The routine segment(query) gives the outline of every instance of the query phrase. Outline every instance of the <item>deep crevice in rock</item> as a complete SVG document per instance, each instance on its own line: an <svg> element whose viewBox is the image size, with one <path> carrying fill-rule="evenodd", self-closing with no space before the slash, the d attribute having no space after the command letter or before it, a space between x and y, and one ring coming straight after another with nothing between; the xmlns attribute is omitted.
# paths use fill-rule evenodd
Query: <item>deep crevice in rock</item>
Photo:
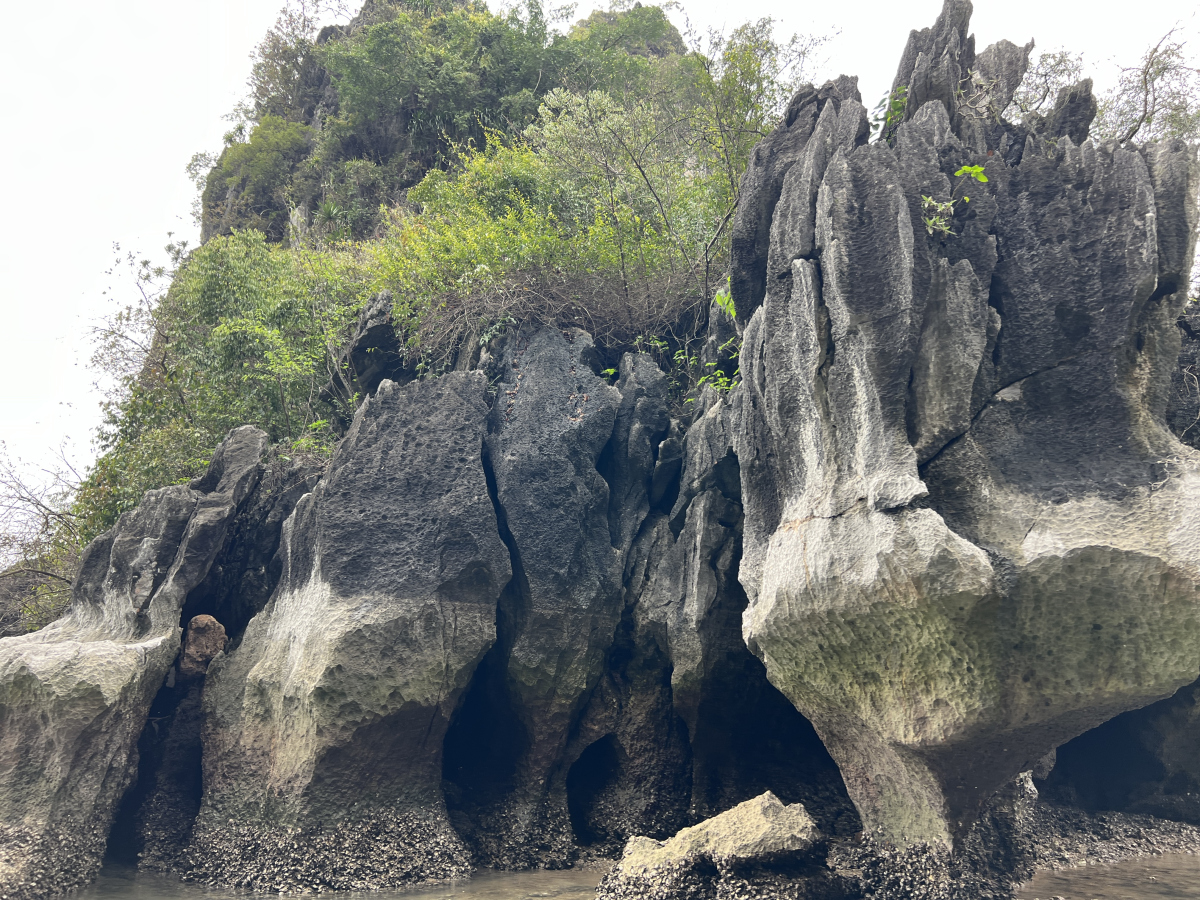
<svg viewBox="0 0 1200 900"><path fill-rule="evenodd" d="M749 600L736 580L741 538L736 556L728 574L724 592L711 615L719 619L713 627L724 635L720 656L712 668L697 709L696 732L690 740L694 759L693 816L697 820L717 814L769 789L786 804L802 802L824 832L833 835L851 835L863 828L837 767L812 725L768 679L763 663L748 651L741 636L741 619Z"/></svg>
<svg viewBox="0 0 1200 900"><path fill-rule="evenodd" d="M178 864L178 855L190 837L193 824L201 806L202 788L202 680L170 680L159 691L152 704L146 726L138 741L138 774L122 799L110 831L106 856L109 861L161 871L173 870Z"/></svg>
<svg viewBox="0 0 1200 900"><path fill-rule="evenodd" d="M469 842L474 833L488 824L480 820L480 813L504 798L513 787L518 762L529 746L529 736L514 707L506 682L507 660L520 621L528 607L529 587L518 548L509 528L506 513L498 498L496 479L485 441L482 452L482 462L489 496L493 506L501 539L508 549L513 574L497 602L496 640L474 672L469 686L452 718L443 743L443 790L451 823L463 838Z"/></svg>
<svg viewBox="0 0 1200 900"><path fill-rule="evenodd" d="M281 575L280 561L277 556L283 525L302 495L311 490L324 467L318 462L292 463L272 453L265 467L254 495L247 500L229 527L224 547L205 579L189 593L181 613L180 624L184 629L193 617L203 614L211 615L223 624L234 647L237 643L250 620L265 607Z"/></svg>
<svg viewBox="0 0 1200 900"><path fill-rule="evenodd" d="M608 734L588 746L570 768L566 781L568 810L576 839L582 846L591 846L601 841L602 837L594 826L594 809L599 796L616 781L620 767L619 750L615 735Z"/></svg>

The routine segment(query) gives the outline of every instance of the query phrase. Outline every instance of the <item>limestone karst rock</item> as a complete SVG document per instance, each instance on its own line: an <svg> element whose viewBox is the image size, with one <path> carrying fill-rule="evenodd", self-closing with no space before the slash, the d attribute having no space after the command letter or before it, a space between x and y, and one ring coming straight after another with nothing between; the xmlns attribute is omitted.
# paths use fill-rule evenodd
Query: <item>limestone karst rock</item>
<svg viewBox="0 0 1200 900"><path fill-rule="evenodd" d="M66 617L33 634L0 639L0 894L13 898L48 896L88 882L99 868L116 806L137 768L136 745L152 701L174 661L180 645L180 613L189 592L205 578L223 546L227 528L256 485L268 436L254 427L236 428L217 450L206 474L192 483L149 491L138 508L123 515L114 528L88 545L73 591L72 608Z"/></svg>
<svg viewBox="0 0 1200 900"><path fill-rule="evenodd" d="M948 0L934 29L913 34L896 80L909 86L906 114L883 142L864 144L862 105L830 84L811 138L775 152L794 157L773 213L763 299L734 293L745 331L735 430L746 522L741 580L750 596L743 634L774 682L814 724L841 770L866 827L895 841L949 843L968 829L984 799L1055 746L1122 711L1146 705L1195 680L1200 661L1200 459L1164 426L1167 388L1180 347L1177 327L1194 246L1196 159L1182 143L1125 147L1082 140L1087 127L1046 135L975 115L956 87L975 66L967 1ZM992 62L1000 109L1021 66ZM987 184L956 173L963 166L983 166ZM1010 45L987 53L996 58L1028 54ZM924 197L953 205L948 214L930 211Z"/></svg>
<svg viewBox="0 0 1200 900"><path fill-rule="evenodd" d="M825 898L845 896L847 892L824 864L823 837L802 804L785 805L769 791L694 826L686 828L665 842L637 836L629 841L619 862L598 888L598 900L673 900L680 897L738 896L765 897L775 896ZM788 872L782 880L771 872L773 866Z"/></svg>
<svg viewBox="0 0 1200 900"><path fill-rule="evenodd" d="M481 459L485 426L484 379L480 373L461 373L399 387L387 381L359 410L322 483L302 499L285 527L281 551L284 573L268 607L251 622L238 645L210 665L205 693L205 794L188 853L198 875L268 888L281 884L280 866L288 866L287 884L340 889L393 886L469 872L469 855L447 822L441 790L442 742L453 711L477 664L495 640L496 602L511 573L508 552L500 538Z"/></svg>
<svg viewBox="0 0 1200 900"><path fill-rule="evenodd" d="M380 889L465 874L475 865L554 867L617 853L630 837L663 878L610 884L610 896L771 895L771 859L824 890L823 843L866 831L899 845L931 842L942 856L985 810L972 840L1002 832L1004 816L984 802L1059 745L1103 721L1168 696L1200 675L1200 487L1194 345L1180 356L1182 310L1197 221L1195 154L1181 143L1117 146L1088 139L1096 103L1087 81L1062 92L1052 113L1018 126L1002 118L1031 50L1003 41L975 54L966 0L949 0L934 27L912 34L897 76L908 103L874 142L854 78L801 88L750 162L732 232L731 289L736 317L714 303L699 358L741 378L728 392L705 387L683 404L650 356L597 347L581 329L524 323L463 350L450 373L401 383L387 297L369 303L347 357L358 377L338 397L366 396L328 466L264 457L265 436L239 428L195 484L154 491L88 552L71 616L38 634L0 641L0 894L32 900L89 878L124 790L109 848L142 865L212 883L270 890ZM1193 815L1170 791L1197 783L1195 689L1141 715L1161 769L1144 807ZM747 815L769 824L774 843L731 853L692 843ZM197 628L180 657L179 625Z"/></svg>
<svg viewBox="0 0 1200 900"><path fill-rule="evenodd" d="M473 840L484 860L508 866L569 862L574 845L566 802L565 780L571 761L564 757L571 730L600 676L622 612L621 583L624 556L648 508L646 496L653 467L653 452L667 430L661 373L651 364L626 356L616 387L592 371L593 341L585 332L538 328L514 335L502 357L498 393L488 421L487 453L505 538L514 557L515 581L501 602L499 644L487 674L497 695L487 704L509 711L503 723L508 743L493 734L484 739L498 755L471 765L507 769L502 786L466 792Z"/></svg>
<svg viewBox="0 0 1200 900"><path fill-rule="evenodd" d="M265 456L255 491L244 501L226 529L224 543L206 577L189 592L179 621L190 625L204 623L211 639L197 656L204 662L202 671L187 665L189 637L186 633L178 663L152 701L147 724L137 743L137 777L123 798L109 838L108 857L160 872L178 872L185 868L182 852L189 840L202 797L202 699L207 663L224 645L220 637L239 639L249 620L266 605L280 574L275 558L284 522L302 496L314 487L324 466L315 459L294 459L277 447Z"/></svg>

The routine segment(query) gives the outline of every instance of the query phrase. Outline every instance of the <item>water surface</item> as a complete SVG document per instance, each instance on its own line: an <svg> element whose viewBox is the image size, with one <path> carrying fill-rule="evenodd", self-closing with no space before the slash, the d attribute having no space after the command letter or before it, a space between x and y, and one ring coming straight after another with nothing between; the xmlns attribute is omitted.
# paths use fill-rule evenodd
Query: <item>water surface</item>
<svg viewBox="0 0 1200 900"><path fill-rule="evenodd" d="M386 891L358 894L332 893L321 895L332 900L339 898L370 900L591 900L604 872L593 870L580 870L519 872L480 872L470 879L429 888L415 888L400 892ZM78 900L246 900L251 897L278 898L278 895L211 888L128 869L107 867L96 882L78 895Z"/></svg>
<svg viewBox="0 0 1200 900"><path fill-rule="evenodd" d="M1069 900L1200 900L1200 856L1184 854L1168 854L1163 856L1133 859L1107 866L1092 866L1039 873L1017 893L1019 900L1050 900L1056 896Z"/></svg>
<svg viewBox="0 0 1200 900"><path fill-rule="evenodd" d="M1069 900L1200 900L1200 855L1170 854L1162 856L1129 860L1109 866L1094 866L1039 873L1017 893L1018 900L1048 900L1059 897ZM469 880L426 888L358 894L325 894L326 898L360 898L364 900L590 900L603 873L598 870L512 872L481 872ZM279 896L210 888L127 869L105 868L96 883L78 895L78 900L246 900L250 897L277 898Z"/></svg>

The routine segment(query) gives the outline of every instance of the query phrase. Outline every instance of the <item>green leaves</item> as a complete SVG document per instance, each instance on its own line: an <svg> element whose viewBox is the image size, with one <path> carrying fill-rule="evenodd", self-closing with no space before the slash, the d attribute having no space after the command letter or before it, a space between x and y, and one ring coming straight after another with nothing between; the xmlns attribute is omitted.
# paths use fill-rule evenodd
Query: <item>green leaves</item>
<svg viewBox="0 0 1200 900"><path fill-rule="evenodd" d="M988 179L984 172L984 167L980 165L964 165L954 173L956 177L969 177L981 183L987 183Z"/></svg>
<svg viewBox="0 0 1200 900"><path fill-rule="evenodd" d="M206 181L204 207L210 228L217 231L222 220L235 221L262 231L273 241L281 241L286 235L288 216L288 194L293 170L310 150L311 131L308 127L267 114L251 132L248 141L233 143L225 149Z"/></svg>
<svg viewBox="0 0 1200 900"><path fill-rule="evenodd" d="M272 247L261 232L246 231L211 239L181 266L168 290L148 312L149 322L127 316L113 324L143 349L138 365L127 367L118 395L107 404L98 442L104 451L76 493L75 508L88 538L112 525L121 513L136 506L146 489L189 480L202 470L216 445L230 428L249 423L265 429L277 443L300 440L307 449L329 444L335 438L324 423L330 410L319 398L319 391L331 372L367 289L361 271L348 271L344 251L292 251ZM139 340L139 333L151 336L148 344Z"/></svg>
<svg viewBox="0 0 1200 900"><path fill-rule="evenodd" d="M908 96L908 85L899 85L887 94L875 107L872 118L872 129L876 138L889 140L896 127L903 121L907 110Z"/></svg>
<svg viewBox="0 0 1200 900"><path fill-rule="evenodd" d="M922 195L922 221L929 235L939 234L952 237L954 233L950 227L950 223L954 213L955 201L941 202L927 195Z"/></svg>

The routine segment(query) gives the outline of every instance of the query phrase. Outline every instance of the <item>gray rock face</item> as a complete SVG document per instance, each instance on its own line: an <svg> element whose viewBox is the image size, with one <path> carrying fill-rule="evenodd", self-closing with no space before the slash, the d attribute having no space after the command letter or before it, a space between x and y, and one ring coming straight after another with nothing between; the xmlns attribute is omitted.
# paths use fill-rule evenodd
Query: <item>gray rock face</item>
<svg viewBox="0 0 1200 900"><path fill-rule="evenodd" d="M911 35L896 81L908 89L905 113L875 144L853 79L801 89L750 163L732 233L733 317L714 304L701 359L743 379L733 391L700 390L689 426L670 418L666 378L647 356L624 355L614 385L598 374L602 354L583 331L532 327L496 338L474 370L397 386L388 297L376 297L361 319L341 397L368 392L329 467L264 459L265 435L235 430L201 480L155 492L87 551L69 618L36 634L0 641L0 895L28 900L80 884L95 871L119 798L139 771L118 815L112 848L200 881L265 890L383 889L466 874L472 865L556 867L630 848L601 897L840 896L851 890L828 870L820 837L867 832L941 861L982 814L975 843L1020 830L985 800L1076 734L1195 682L1200 656L1200 459L1187 445L1200 431L1190 318L1180 319L1197 224L1195 156L1182 143L1125 148L1087 140L1095 105L1088 82L1064 91L1046 119L1016 126L1001 119L1032 49L1003 41L975 54L966 0L949 0L934 27ZM1147 807L1192 816L1172 791L1195 787L1196 687L1141 714L1140 748L1155 764ZM455 366L477 364L470 341ZM955 172L981 165L986 183ZM181 657L179 623L193 623Z"/></svg>
<svg viewBox="0 0 1200 900"><path fill-rule="evenodd" d="M607 805L591 829L611 834L624 824L632 827L623 833L664 837L683 825L709 818L769 789L809 807L831 834L852 833L860 829L835 767L809 725L766 679L763 665L747 651L740 632L747 598L738 580L742 524L741 489L737 460L732 452L731 409L713 392L702 398L707 410L693 423L684 441L682 481L674 507L651 515L627 562L625 578L626 615L621 634L628 634L630 662L616 680L637 685L629 671L647 673L651 659L660 667L661 698L651 711L642 707L652 692L645 687L628 699L617 689L592 704L611 710L612 730L624 764L604 795L622 799ZM684 754L673 752L671 723L678 722ZM636 789L623 787L625 777L635 780Z"/></svg>
<svg viewBox="0 0 1200 900"><path fill-rule="evenodd" d="M836 107L845 100L862 101L857 89L857 79L843 77L818 89L804 85L790 102L782 124L756 147L740 183L738 208L731 231L730 286L739 319L746 320L762 302L768 283L764 267L772 242L772 220L776 205L779 201L786 173L792 169L801 151L816 127L820 114L830 102Z"/></svg>
<svg viewBox="0 0 1200 900"><path fill-rule="evenodd" d="M968 829L984 799L1057 745L1123 710L1143 706L1194 680L1200 658L1200 534L1193 521L1200 495L1200 460L1165 428L1166 391L1179 352L1178 319L1193 248L1197 181L1195 155L1176 143L1128 149L1085 141L1087 121L1042 136L973 118L957 88L975 62L967 2L948 0L934 29L912 34L896 82L910 86L905 118L882 143L861 144L862 107L850 100L825 106L807 142L781 128L768 142L777 158L792 160L770 227L764 299L745 328L734 433L746 520L741 580L749 596L743 635L777 687L813 722L840 768L866 827L898 842L950 843ZM1028 52L1004 43L982 53L997 103L1007 102ZM953 205L938 227L925 227L924 195ZM963 165L984 166L987 184L953 174ZM734 297L740 310L756 306L753 292Z"/></svg>
<svg viewBox="0 0 1200 900"><path fill-rule="evenodd" d="M501 603L497 675L517 731L505 789L472 815L480 830L472 837L484 859L504 865L532 865L544 859L568 861L574 848L562 784L570 761L562 759L571 729L599 678L621 614L621 544L633 538L653 464L644 457L654 425L640 422L638 404L646 409L646 372L639 364L622 364L623 380L631 397L623 405L621 392L594 374L588 362L592 345L589 335L545 328L521 333L508 345L499 391L488 422L487 451L505 535L516 569L513 588ZM629 517L610 504L613 490L598 470L621 413L624 423L609 452L615 459L636 459L641 482L634 473L617 487L626 503L633 502ZM666 428L666 415L653 410L651 419Z"/></svg>
<svg viewBox="0 0 1200 900"><path fill-rule="evenodd" d="M281 569L277 553L284 523L301 497L314 488L325 468L325 461L317 459L290 459L280 453L278 448L273 448L264 458L263 470L254 491L241 506L226 531L224 545L204 580L189 593L180 622L187 622L197 615L211 615L221 622L229 636L240 636L251 618L265 607L281 575Z"/></svg>
<svg viewBox="0 0 1200 900"><path fill-rule="evenodd" d="M463 874L470 869L466 850L447 824L440 786L442 743L451 715L478 662L495 640L496 602L510 575L509 554L500 539L482 464L485 414L483 375L470 372L398 387L386 381L360 409L323 482L301 500L283 532L281 580L267 608L251 622L237 647L211 663L205 693L205 797L188 854L197 876L258 887L379 888Z"/></svg>
<svg viewBox="0 0 1200 900"><path fill-rule="evenodd" d="M202 695L208 663L225 647L227 636L239 640L250 618L265 606L281 574L274 558L284 522L301 496L315 486L323 466L315 460L291 461L274 450L266 454L258 482L227 527L224 543L203 581L190 591L180 619L198 634L186 634L178 663L154 698L147 723L137 744L137 779L123 797L109 840L107 855L153 871L183 873L188 867L181 852L189 841L202 797Z"/></svg>
<svg viewBox="0 0 1200 900"><path fill-rule="evenodd" d="M115 807L137 767L136 745L151 702L176 658L180 642L179 615L189 592L204 579L224 543L226 529L257 482L268 436L255 428L236 428L217 450L206 474L191 484L149 491L137 509L123 515L114 529L93 541L85 552L68 615L36 633L0 640L0 893L12 898L45 896L87 883L99 868Z"/></svg>
<svg viewBox="0 0 1200 900"><path fill-rule="evenodd" d="M1200 308L1189 302L1178 322L1182 346L1176 369L1172 372L1167 411L1167 422L1172 431L1181 441L1194 449L1200 449Z"/></svg>
<svg viewBox="0 0 1200 900"><path fill-rule="evenodd" d="M816 898L844 896L844 889L824 866L823 839L813 820L801 804L786 806L769 791L719 815L682 831L665 842L635 836L628 843L620 861L599 887L598 896L604 900L623 898L660 898L724 896L778 896ZM763 864L787 870L787 877L763 877Z"/></svg>

